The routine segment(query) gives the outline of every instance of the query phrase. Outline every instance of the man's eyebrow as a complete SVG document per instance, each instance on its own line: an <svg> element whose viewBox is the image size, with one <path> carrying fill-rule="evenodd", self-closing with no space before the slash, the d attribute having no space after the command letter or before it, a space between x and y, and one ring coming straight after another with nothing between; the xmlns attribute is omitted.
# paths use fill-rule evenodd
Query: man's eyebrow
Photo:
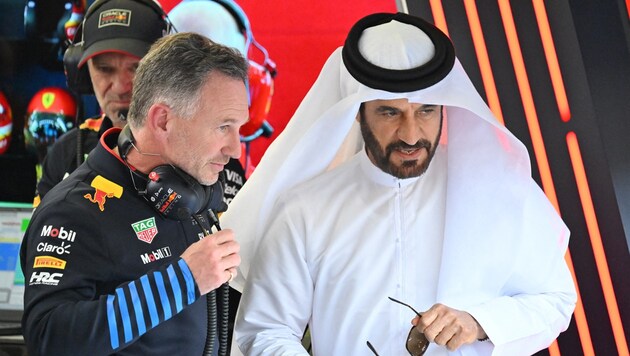
<svg viewBox="0 0 630 356"><path fill-rule="evenodd" d="M381 105L376 108L376 112L385 112L396 111L400 111L400 109L396 107L385 105ZM418 110L422 110L433 109L439 106L436 104L422 104L418 109Z"/></svg>
<svg viewBox="0 0 630 356"><path fill-rule="evenodd" d="M223 119L222 118L221 123L222 125L229 124L235 124L239 122L239 120L235 118L231 117L227 117ZM248 120L249 122L249 117Z"/></svg>
<svg viewBox="0 0 630 356"><path fill-rule="evenodd" d="M99 56L96 56L92 58L91 59L94 65L99 64L101 64L106 60L104 59L103 58Z"/></svg>
<svg viewBox="0 0 630 356"><path fill-rule="evenodd" d="M376 112L384 112L395 111L399 111L401 110L397 108L392 106L385 105L381 105L376 108Z"/></svg>

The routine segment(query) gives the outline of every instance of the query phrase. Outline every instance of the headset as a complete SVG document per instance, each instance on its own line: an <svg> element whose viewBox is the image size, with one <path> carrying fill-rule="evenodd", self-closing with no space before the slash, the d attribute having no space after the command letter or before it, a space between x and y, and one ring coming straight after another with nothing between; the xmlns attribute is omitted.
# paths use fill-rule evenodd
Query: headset
<svg viewBox="0 0 630 356"><path fill-rule="evenodd" d="M81 23L76 30L75 36L64 53L63 60L64 71L66 76L67 85L70 90L79 95L86 94L93 94L93 88L88 69L86 64L79 69L78 65L83 54L83 28L88 18L98 11L97 10L110 0L96 0L88 9ZM159 3L154 0L132 0L141 3L154 10L160 17L164 21L163 26L163 33L167 34L172 32L173 28L169 20L167 15Z"/></svg>
<svg viewBox="0 0 630 356"><path fill-rule="evenodd" d="M223 175L215 184L208 186L202 185L194 178L182 170L172 165L161 165L152 169L150 173L145 176L130 168L133 177L138 177L145 181L147 186L143 189L139 189L134 180L134 185L139 194L163 217L180 221L189 220L196 215L209 211L215 212L226 211L227 207L223 200ZM135 140L129 126L127 124L120 133L117 143L121 158L126 163L128 153L135 144Z"/></svg>

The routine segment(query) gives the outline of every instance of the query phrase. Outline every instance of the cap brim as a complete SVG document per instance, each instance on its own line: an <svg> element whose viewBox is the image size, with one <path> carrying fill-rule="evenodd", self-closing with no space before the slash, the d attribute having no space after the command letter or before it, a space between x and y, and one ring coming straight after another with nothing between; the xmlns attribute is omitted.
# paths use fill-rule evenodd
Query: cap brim
<svg viewBox="0 0 630 356"><path fill-rule="evenodd" d="M128 38L117 38L115 39L109 39L100 41L93 44L88 48L84 52L78 65L78 67L82 67L89 59L97 55L108 52L121 53L140 58L144 57L150 48L151 44L140 40Z"/></svg>

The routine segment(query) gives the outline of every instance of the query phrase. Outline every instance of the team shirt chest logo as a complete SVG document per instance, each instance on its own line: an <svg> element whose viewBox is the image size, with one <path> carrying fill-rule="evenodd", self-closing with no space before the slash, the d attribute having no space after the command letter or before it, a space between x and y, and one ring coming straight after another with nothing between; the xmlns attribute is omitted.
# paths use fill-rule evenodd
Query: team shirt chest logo
<svg viewBox="0 0 630 356"><path fill-rule="evenodd" d="M133 228L139 240L143 241L150 244L158 233L158 230L155 223L155 217L150 217L152 218L145 219L131 224L132 228Z"/></svg>
<svg viewBox="0 0 630 356"><path fill-rule="evenodd" d="M105 211L105 204L107 198L120 198L123 192L123 188L119 185L115 183L108 180L102 176L98 175L92 180L91 185L95 190L94 194L85 194L84 197L93 203L96 203L101 211Z"/></svg>

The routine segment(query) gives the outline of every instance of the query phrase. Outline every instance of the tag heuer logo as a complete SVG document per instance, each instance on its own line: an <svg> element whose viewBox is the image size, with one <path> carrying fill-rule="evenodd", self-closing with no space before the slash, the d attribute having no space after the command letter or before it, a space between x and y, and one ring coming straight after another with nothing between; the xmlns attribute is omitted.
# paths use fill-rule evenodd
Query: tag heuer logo
<svg viewBox="0 0 630 356"><path fill-rule="evenodd" d="M158 229L155 225L155 217L150 218L133 223L131 225L135 232L139 240L143 241L150 244L158 233Z"/></svg>

